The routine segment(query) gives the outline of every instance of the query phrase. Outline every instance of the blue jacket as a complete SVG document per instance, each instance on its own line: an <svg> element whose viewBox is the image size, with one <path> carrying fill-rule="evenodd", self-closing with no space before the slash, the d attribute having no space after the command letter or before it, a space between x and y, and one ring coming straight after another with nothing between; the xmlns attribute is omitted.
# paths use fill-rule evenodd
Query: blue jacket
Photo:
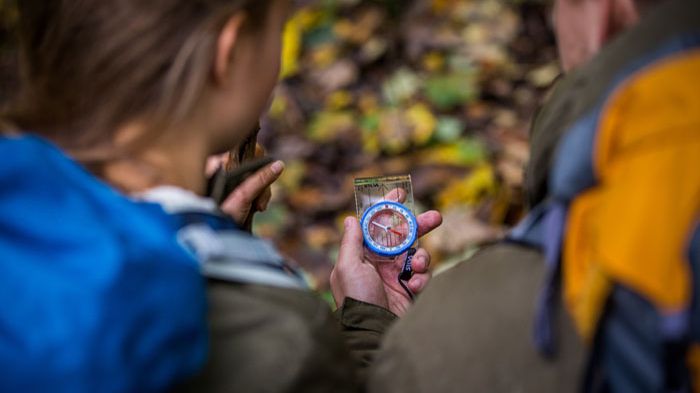
<svg viewBox="0 0 700 393"><path fill-rule="evenodd" d="M53 146L35 136L0 137L0 337L0 391L107 392L164 390L200 369L206 358L206 293L197 262L176 240L177 222L158 205L129 199L98 180Z"/></svg>

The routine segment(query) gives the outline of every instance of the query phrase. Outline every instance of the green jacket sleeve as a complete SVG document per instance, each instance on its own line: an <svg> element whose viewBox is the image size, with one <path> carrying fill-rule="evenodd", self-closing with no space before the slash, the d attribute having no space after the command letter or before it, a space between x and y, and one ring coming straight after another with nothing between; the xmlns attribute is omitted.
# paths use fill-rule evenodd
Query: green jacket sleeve
<svg viewBox="0 0 700 393"><path fill-rule="evenodd" d="M309 291L257 285L247 285L212 280L208 282L210 338L210 350L208 362L201 374L182 387L181 391L217 392L357 392L362 390L362 383L359 379L357 368L344 342L337 323L328 305L314 293Z"/></svg>
<svg viewBox="0 0 700 393"><path fill-rule="evenodd" d="M388 328L398 317L388 310L374 305L350 298L346 298L342 306L334 313L340 324L342 333L346 344L349 348L357 366L360 377L363 381L367 370L373 360L385 332Z"/></svg>

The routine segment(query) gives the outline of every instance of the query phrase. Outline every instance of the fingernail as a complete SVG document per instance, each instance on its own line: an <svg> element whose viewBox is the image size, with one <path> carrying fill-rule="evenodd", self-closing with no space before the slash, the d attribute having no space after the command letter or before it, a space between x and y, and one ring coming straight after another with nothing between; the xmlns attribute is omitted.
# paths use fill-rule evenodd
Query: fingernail
<svg viewBox="0 0 700 393"><path fill-rule="evenodd" d="M346 230L350 227L352 219L351 217L346 217L344 221L344 226Z"/></svg>
<svg viewBox="0 0 700 393"><path fill-rule="evenodd" d="M273 163L272 162L271 168L272 172L277 175L281 174L285 167L283 162L278 160Z"/></svg>

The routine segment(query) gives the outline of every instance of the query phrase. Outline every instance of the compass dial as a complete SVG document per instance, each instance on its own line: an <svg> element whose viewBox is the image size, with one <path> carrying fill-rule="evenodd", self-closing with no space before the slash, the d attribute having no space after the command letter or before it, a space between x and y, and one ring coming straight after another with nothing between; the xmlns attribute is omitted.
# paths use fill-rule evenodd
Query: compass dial
<svg viewBox="0 0 700 393"><path fill-rule="evenodd" d="M363 215L361 222L365 244L374 252L380 255L391 256L399 255L408 249L414 242L416 238L417 226L415 217L408 208L401 204L394 202L386 201L382 201L367 209Z"/></svg>

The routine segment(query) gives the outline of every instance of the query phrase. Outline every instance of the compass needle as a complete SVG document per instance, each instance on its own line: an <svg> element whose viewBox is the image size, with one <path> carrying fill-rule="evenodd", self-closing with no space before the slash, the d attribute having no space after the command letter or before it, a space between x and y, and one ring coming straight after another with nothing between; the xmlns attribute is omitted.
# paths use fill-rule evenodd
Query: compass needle
<svg viewBox="0 0 700 393"><path fill-rule="evenodd" d="M371 224L376 226L382 229L386 232L388 230L390 230L389 227L385 226L374 221L372 221Z"/></svg>
<svg viewBox="0 0 700 393"><path fill-rule="evenodd" d="M388 231L389 231L399 236L403 236L403 233L400 232L396 230L389 228L388 227Z"/></svg>

